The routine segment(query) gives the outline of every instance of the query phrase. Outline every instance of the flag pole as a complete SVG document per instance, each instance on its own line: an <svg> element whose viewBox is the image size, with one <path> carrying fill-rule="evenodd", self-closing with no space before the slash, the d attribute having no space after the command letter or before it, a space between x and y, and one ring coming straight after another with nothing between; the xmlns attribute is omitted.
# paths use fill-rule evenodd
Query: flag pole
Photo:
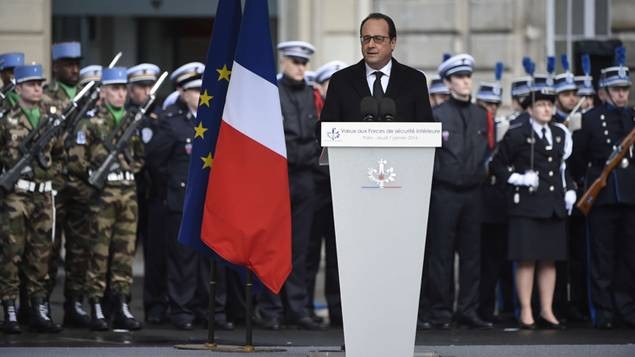
<svg viewBox="0 0 635 357"><path fill-rule="evenodd" d="M247 272L245 288L246 310L245 324L246 332L246 340L244 348L244 352L254 352L253 339L253 335L252 316L253 312L252 295L252 289L253 285L252 278L252 274L251 270L247 269Z"/></svg>
<svg viewBox="0 0 635 357"><path fill-rule="evenodd" d="M215 328L214 324L215 320L215 306L216 284L216 261L212 258L210 269L209 291L208 316L208 339L207 344L211 347L216 347L217 345L215 341Z"/></svg>

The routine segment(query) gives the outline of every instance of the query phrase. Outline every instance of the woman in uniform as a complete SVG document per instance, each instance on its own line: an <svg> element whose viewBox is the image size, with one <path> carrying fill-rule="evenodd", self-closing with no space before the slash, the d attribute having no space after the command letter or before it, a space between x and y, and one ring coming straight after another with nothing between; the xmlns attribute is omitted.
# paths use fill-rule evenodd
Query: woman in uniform
<svg viewBox="0 0 635 357"><path fill-rule="evenodd" d="M501 182L507 182L509 213L509 227L508 258L514 262L516 267L515 275L516 287L521 309L519 319L520 329L534 329L538 326L558 329L565 328L554 315L552 306L556 277L555 261L566 260L567 256L565 217L571 210L576 200L573 184L567 173L565 162L569 153L565 150L570 137L561 125L551 123L555 94L552 88L545 86L541 88L534 86L531 93L528 97L530 120L509 129L499 146L499 150L491 164L491 168ZM531 300L535 272L537 276L540 304L540 312L535 320L532 309Z"/></svg>

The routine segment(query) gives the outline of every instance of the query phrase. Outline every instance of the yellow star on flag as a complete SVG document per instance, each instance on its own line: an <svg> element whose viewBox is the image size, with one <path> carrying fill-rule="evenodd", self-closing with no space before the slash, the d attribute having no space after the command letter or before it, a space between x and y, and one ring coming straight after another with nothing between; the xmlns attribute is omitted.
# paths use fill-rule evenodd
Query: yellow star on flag
<svg viewBox="0 0 635 357"><path fill-rule="evenodd" d="M202 121L195 127L195 138L199 138L204 139L204 134L208 129L203 126Z"/></svg>
<svg viewBox="0 0 635 357"><path fill-rule="evenodd" d="M209 168L211 168L213 160L211 153L207 153L209 154L205 157L201 157L201 159L203 162L204 163L202 169Z"/></svg>
<svg viewBox="0 0 635 357"><path fill-rule="evenodd" d="M223 68L217 69L218 74L219 72L219 77L218 79L219 81L223 79L229 81L230 79L231 70L228 69L226 65L223 65Z"/></svg>
<svg viewBox="0 0 635 357"><path fill-rule="evenodd" d="M213 99L213 96L208 95L208 93L206 89L200 96L200 102L199 106L205 105L209 107L210 107L210 100Z"/></svg>

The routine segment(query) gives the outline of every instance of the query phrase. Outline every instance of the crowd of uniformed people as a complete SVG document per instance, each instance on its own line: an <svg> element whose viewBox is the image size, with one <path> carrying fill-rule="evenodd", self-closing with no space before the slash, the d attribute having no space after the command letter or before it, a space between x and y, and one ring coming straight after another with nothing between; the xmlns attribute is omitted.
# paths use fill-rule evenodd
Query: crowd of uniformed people
<svg viewBox="0 0 635 357"><path fill-rule="evenodd" d="M616 324L635 327L635 279L635 169L632 146L599 193L588 216L582 215L574 205L589 185L599 177L608 159L635 126L635 113L628 104L631 81L623 60L604 70L595 88L586 59L583 76L574 76L566 64L562 73L535 74L530 60L527 64L528 76L511 79L512 115L503 116L496 114L503 100L502 64L496 65L496 79L479 85L474 96L472 78L474 58L466 54L444 56L437 75L429 80L429 97L434 121L442 122L442 145L436 153L418 323L419 329L448 329L458 325L488 329L512 316L522 329L564 328L565 321L588 322L599 328L611 328ZM20 333L24 327L49 334L67 328L139 330L143 324L170 324L185 331L208 323L207 315L211 257L177 242L204 68L200 62L187 63L173 70L169 77L176 90L161 103L154 103L106 176L104 186L96 189L88 180L100 166L132 116L145 104L161 70L148 62L128 68L90 64L81 68L82 52L78 42L65 42L52 45L52 78L45 78L41 64L30 64L22 53L0 54L0 70L5 98L0 109L0 162L3 173L11 169L25 154L30 135L57 119L86 84L99 85L99 97L71 130L52 138L9 189L2 190L0 218L0 298L4 310L4 333ZM293 270L279 296L264 290L257 293L254 319L260 327L275 330L287 325L313 330L342 326L336 251L328 166L317 165L320 149L315 132L332 74L348 65L340 61L328 62L313 72L306 71L315 47L301 40L279 43L280 63L279 88L287 149L292 218ZM218 264L214 326L229 330L244 319L245 305L240 274ZM50 301L61 265L65 272L63 281L64 317L62 323L53 322ZM132 266L138 243L142 244L145 268L142 296L132 296ZM315 313L316 275L325 256L325 293L329 320ZM132 316L130 299L143 299L144 318Z"/></svg>

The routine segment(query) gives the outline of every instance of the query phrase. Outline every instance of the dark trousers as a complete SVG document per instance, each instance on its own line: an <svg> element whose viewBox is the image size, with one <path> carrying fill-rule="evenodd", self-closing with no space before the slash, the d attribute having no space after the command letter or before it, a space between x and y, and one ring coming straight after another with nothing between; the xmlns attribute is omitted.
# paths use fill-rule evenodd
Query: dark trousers
<svg viewBox="0 0 635 357"><path fill-rule="evenodd" d="M309 315L306 309L307 301L306 276L306 257L314 209L314 188L313 175L310 170L289 170L289 178L291 201L292 225L292 270L279 295L275 295L266 289L260 294L258 301L258 309L264 319L282 319L286 310L286 317L291 323Z"/></svg>
<svg viewBox="0 0 635 357"><path fill-rule="evenodd" d="M605 321L613 318L616 313L623 319L635 324L635 281L633 277L635 273L635 225L635 206L621 205L594 206L587 218L589 233L590 281L591 315L596 321L600 319Z"/></svg>
<svg viewBox="0 0 635 357"><path fill-rule="evenodd" d="M481 220L480 211L482 207L480 188L458 191L444 187L433 186L431 196L427 238L428 242L425 269L423 282L422 317L434 323L443 323L450 322L452 315L452 297L450 287L453 277L454 252L459 251L459 285L457 311L458 315L474 317L477 313L480 277L480 230Z"/></svg>
<svg viewBox="0 0 635 357"><path fill-rule="evenodd" d="M481 317L487 319L491 319L495 312L496 303L498 298L497 293L497 285L502 295L503 309L512 311L512 307L513 286L511 262L507 261L507 250L508 226L504 223L483 223L481 227L482 236L481 243L481 278L479 290L479 305L478 312Z"/></svg>
<svg viewBox="0 0 635 357"><path fill-rule="evenodd" d="M168 226L169 212L162 199L158 198L152 198L146 202L147 212L147 225L143 243L144 265L143 301L146 314L150 311L155 310L163 312L167 310L168 303L167 290L167 271L169 244Z"/></svg>
<svg viewBox="0 0 635 357"><path fill-rule="evenodd" d="M170 320L175 323L190 322L196 319L207 320L207 315L209 303L209 283L212 260L210 256L189 247L185 246L178 242L178 235L181 219L181 212L170 212L168 220L168 228L169 244L167 272L167 280ZM224 276L224 268L219 268L217 263L216 304L215 319L219 321L225 319L226 287Z"/></svg>
<svg viewBox="0 0 635 357"><path fill-rule="evenodd" d="M342 317L336 246L332 203L330 191L330 181L320 183L317 189L317 201L308 249L306 265L307 267L307 285L308 301L307 306L310 312L314 310L314 299L316 284L316 279L321 260L322 241L325 246L325 295L329 311L329 318L332 325L341 325Z"/></svg>

